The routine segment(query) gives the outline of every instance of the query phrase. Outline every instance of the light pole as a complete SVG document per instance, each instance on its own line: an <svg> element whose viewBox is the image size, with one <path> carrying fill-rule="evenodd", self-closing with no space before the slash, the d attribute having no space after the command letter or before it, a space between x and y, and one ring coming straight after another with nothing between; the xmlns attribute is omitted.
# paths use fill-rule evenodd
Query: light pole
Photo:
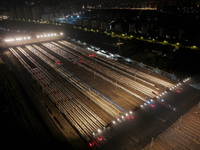
<svg viewBox="0 0 200 150"><path fill-rule="evenodd" d="M118 36L118 52L119 50L118 54L120 51L120 38Z"/></svg>
<svg viewBox="0 0 200 150"><path fill-rule="evenodd" d="M91 103L91 88L89 86L89 99Z"/></svg>
<svg viewBox="0 0 200 150"><path fill-rule="evenodd" d="M182 115L179 119L179 125L182 121Z"/></svg>
<svg viewBox="0 0 200 150"><path fill-rule="evenodd" d="M116 92L117 90L117 82L116 80L115 87Z"/></svg>
<svg viewBox="0 0 200 150"><path fill-rule="evenodd" d="M152 137L151 140L150 148L151 147L153 146L154 137Z"/></svg>
<svg viewBox="0 0 200 150"><path fill-rule="evenodd" d="M77 37L77 29L75 29L76 40L78 40Z"/></svg>
<svg viewBox="0 0 200 150"><path fill-rule="evenodd" d="M61 113L60 109L60 105L59 102L57 102L59 111L59 113Z"/></svg>

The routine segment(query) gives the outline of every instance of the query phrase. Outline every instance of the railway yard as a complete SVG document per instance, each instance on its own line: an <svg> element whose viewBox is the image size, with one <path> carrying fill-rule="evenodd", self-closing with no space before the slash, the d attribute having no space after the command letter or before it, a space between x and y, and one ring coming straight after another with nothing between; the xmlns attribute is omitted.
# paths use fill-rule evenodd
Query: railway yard
<svg viewBox="0 0 200 150"><path fill-rule="evenodd" d="M134 111L135 111L146 105L154 106L153 102L161 100L159 98L180 85L182 84L175 80L163 76L154 72L148 71L132 64L130 65L123 64L115 60L107 58L97 53L72 42L65 40L56 40L54 41L8 47L9 51L8 52L12 54L12 59L16 59L28 72L34 81L39 85L41 90L49 99L57 109L72 127L81 139L90 147L98 147L107 137L107 133L112 131L112 125L119 121L127 119L134 119ZM54 118L60 129L64 128L64 121ZM53 115L54 111L52 108L48 108L48 112Z"/></svg>

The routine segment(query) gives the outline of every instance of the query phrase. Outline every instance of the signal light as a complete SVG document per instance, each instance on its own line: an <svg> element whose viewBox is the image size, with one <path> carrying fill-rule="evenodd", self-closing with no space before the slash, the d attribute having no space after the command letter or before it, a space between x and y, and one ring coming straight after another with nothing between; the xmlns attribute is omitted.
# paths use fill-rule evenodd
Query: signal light
<svg viewBox="0 0 200 150"><path fill-rule="evenodd" d="M100 134L101 130L100 129L97 130Z"/></svg>
<svg viewBox="0 0 200 150"><path fill-rule="evenodd" d="M102 137L98 137L98 139L97 137L98 141L102 141Z"/></svg>
<svg viewBox="0 0 200 150"><path fill-rule="evenodd" d="M97 55L94 54L92 54L87 56L91 57L95 57Z"/></svg>

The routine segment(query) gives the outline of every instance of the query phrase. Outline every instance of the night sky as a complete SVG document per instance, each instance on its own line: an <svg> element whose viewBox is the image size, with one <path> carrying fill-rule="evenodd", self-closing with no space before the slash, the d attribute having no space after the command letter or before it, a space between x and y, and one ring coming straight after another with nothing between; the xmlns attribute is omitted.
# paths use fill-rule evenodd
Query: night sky
<svg viewBox="0 0 200 150"><path fill-rule="evenodd" d="M0 4L1 2L1 4L5 4L6 3L8 5L15 5L24 4L26 2L34 2L34 0L16 0L18 1L14 0L1 0ZM102 2L107 1L105 2L111 1L115 1L113 2L120 1L125 3L130 1L133 2L133 1L138 2L138 1L141 2L149 2L150 0L122 0L124 1L120 0L95 0L97 2ZM66 2L67 1L75 1L73 0L55 0L57 1L53 0L38 0L42 3L52 3L56 2L57 3L62 1ZM186 4L191 3L198 2L198 0L174 0L172 1L182 2ZM90 2L94 2L94 0L77 0L78 1L84 1L90 3ZM166 2L170 0L151 0L153 1L158 1L156 2L160 1L162 2L164 1ZM37 2L36 0L35 2Z"/></svg>

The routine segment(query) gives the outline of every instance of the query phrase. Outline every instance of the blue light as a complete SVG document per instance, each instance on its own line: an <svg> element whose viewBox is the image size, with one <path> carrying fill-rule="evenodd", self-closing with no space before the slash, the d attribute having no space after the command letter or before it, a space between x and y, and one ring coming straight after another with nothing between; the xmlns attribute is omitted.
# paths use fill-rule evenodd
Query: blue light
<svg viewBox="0 0 200 150"><path fill-rule="evenodd" d="M152 102L148 101L146 102L149 104Z"/></svg>
<svg viewBox="0 0 200 150"><path fill-rule="evenodd" d="M77 19L78 18L81 16L77 15Z"/></svg>

